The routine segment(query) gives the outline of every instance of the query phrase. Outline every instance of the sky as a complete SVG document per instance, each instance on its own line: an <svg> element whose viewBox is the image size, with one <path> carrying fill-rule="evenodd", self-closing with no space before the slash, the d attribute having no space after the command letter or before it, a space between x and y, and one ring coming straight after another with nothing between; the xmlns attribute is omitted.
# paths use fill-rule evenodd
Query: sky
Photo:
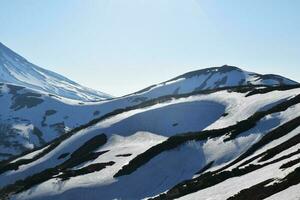
<svg viewBox="0 0 300 200"><path fill-rule="evenodd" d="M83 85L117 96L124 95L141 89L153 84L161 82L190 71L227 64L237 66L246 70L261 73L269 73L280 74L300 82L300 1L295 0L166 0L23 0L0 0L0 41L7 46L38 66L57 72Z"/></svg>

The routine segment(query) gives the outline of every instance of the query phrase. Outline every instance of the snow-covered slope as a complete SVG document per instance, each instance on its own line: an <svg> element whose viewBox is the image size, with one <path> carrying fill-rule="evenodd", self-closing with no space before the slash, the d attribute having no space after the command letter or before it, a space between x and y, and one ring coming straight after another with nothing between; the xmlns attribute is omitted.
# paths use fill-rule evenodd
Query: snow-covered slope
<svg viewBox="0 0 300 200"><path fill-rule="evenodd" d="M19 86L8 84L4 84L0 83L0 102L1 106L0 115L0 160L7 159L13 155L17 155L23 152L40 146L58 137L67 131L91 120L100 114L99 107L99 103L88 103L56 96L29 89Z"/></svg>
<svg viewBox="0 0 300 200"><path fill-rule="evenodd" d="M0 82L0 106L0 160L8 159L0 163L0 199L28 199L32 200L47 199L121 199L142 199L146 198L165 199L181 198L186 199L245 199L253 197L255 199L298 199L300 194L297 190L300 184L300 137L299 133L300 129L300 87L298 83L277 75L262 75L244 71L236 67L226 66L205 69L185 74L163 83L152 86L138 92L122 97L110 99L106 96L79 86L63 77L33 65L4 46L0 44ZM19 156L13 156L27 151L29 152ZM90 101L97 99L106 99L101 101ZM289 197L291 191L296 193Z"/></svg>
<svg viewBox="0 0 300 200"><path fill-rule="evenodd" d="M156 85L151 86L138 92L134 93L134 96L141 95L145 98L150 97L157 97L165 95L181 94L194 92L198 91L209 90L220 88L233 87L249 85L265 85L269 86L288 85L294 85L299 83L278 75L270 74L263 75L251 72L248 72L236 67L232 66L225 65L220 67L215 67L203 69L186 73L170 80Z"/></svg>
<svg viewBox="0 0 300 200"><path fill-rule="evenodd" d="M0 82L13 84L21 86L32 89L39 90L52 94L67 98L84 101L93 101L107 99L112 97L107 94L84 87L56 73L46 70L35 65L29 62L25 59L11 50L7 47L0 43Z"/></svg>
<svg viewBox="0 0 300 200"><path fill-rule="evenodd" d="M235 67L227 66L205 69L185 74L160 84L145 89L136 93L122 97L109 100L103 100L99 102L86 102L89 100L95 100L103 97L91 95L90 90L78 85L59 75L40 68L30 63L0 43L0 81L6 82L0 85L1 92L0 99L0 104L3 105L0 111L0 127L1 131L0 150L0 160L9 158L13 155L17 155L23 152L40 146L64 134L70 130L88 122L95 118L101 117L115 110L122 109L133 106L165 96L174 95L182 95L190 93L198 93L203 91L242 86L260 85L268 87L296 85L297 83L286 78L275 75L261 75L247 72ZM139 116L128 117L127 121L131 123L130 127L133 132L137 130L136 121L139 121L138 130L142 127L149 128L149 123L144 124L147 121L158 124L160 118L155 116L161 116L161 111L158 109L145 114L141 120ZM166 116L170 118L170 124L174 117L183 118L186 116L177 114L182 108L184 113L187 109L191 112L196 109L199 112L206 112L200 106L191 104L185 107L171 106L165 111ZM182 131L192 129L195 125L185 122L188 126L184 127L176 126L178 130ZM147 131L159 131L158 127L154 128ZM199 122L202 116L195 116ZM218 110L219 106L211 106ZM206 102L210 105L212 102ZM118 126L125 126L121 124Z"/></svg>
<svg viewBox="0 0 300 200"><path fill-rule="evenodd" d="M295 199L299 198L300 171L299 153L300 137L299 133L300 127L300 90L298 86L264 87L240 87L216 91L193 93L185 95L176 95L148 101L109 113L101 118L59 138L41 149L24 156L0 165L0 194L2 198L17 199L92 199L142 199L146 198L167 199L181 198L186 199L261 199L266 198L273 199ZM288 190L296 192L290 197Z"/></svg>

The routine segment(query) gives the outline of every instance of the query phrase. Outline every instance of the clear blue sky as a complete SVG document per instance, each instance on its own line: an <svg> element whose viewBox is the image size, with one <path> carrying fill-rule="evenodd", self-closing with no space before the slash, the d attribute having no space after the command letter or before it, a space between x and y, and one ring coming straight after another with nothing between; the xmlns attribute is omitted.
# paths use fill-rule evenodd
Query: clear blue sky
<svg viewBox="0 0 300 200"><path fill-rule="evenodd" d="M213 66L219 66L225 64L235 65L250 71L262 73L278 73L296 80L300 81L300 1L295 0L167 0L0 0L0 41L32 62L40 66L60 73L82 84L117 96L132 92L192 70Z"/></svg>

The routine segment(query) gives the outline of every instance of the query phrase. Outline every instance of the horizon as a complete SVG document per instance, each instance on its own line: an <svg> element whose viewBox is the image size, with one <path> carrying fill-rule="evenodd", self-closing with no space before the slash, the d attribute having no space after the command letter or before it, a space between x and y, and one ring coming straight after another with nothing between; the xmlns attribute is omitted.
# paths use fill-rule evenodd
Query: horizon
<svg viewBox="0 0 300 200"><path fill-rule="evenodd" d="M1 42L12 50L36 65L60 74L82 85L116 96L120 96L132 93L151 85L166 81L187 72L215 66L229 65L236 66L244 70L264 74L277 74L299 82L299 62L298 55L300 46L298 22L300 18L296 8L300 2L261 1L253 1L241 2L232 0L229 4L224 1L213 1L191 0L183 2L179 1L156 1L132 0L127 2L106 0L101 2L92 0L83 3L79 1L58 1L40 2L32 0L23 2L13 0L8 2L1 2L0 5L3 10L0 14L0 22L6 28L0 31Z"/></svg>

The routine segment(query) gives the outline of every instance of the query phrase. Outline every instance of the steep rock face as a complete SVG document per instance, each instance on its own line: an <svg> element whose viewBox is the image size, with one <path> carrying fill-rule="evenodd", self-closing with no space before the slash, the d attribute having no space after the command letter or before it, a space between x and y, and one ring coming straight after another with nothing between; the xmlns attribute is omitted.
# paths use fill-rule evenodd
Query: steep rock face
<svg viewBox="0 0 300 200"><path fill-rule="evenodd" d="M87 88L76 83L56 73L46 70L31 63L21 56L11 50L7 47L0 43L0 82L9 83L21 86L32 89L37 90L67 98L84 101L93 101L107 99L112 97L107 94Z"/></svg>

